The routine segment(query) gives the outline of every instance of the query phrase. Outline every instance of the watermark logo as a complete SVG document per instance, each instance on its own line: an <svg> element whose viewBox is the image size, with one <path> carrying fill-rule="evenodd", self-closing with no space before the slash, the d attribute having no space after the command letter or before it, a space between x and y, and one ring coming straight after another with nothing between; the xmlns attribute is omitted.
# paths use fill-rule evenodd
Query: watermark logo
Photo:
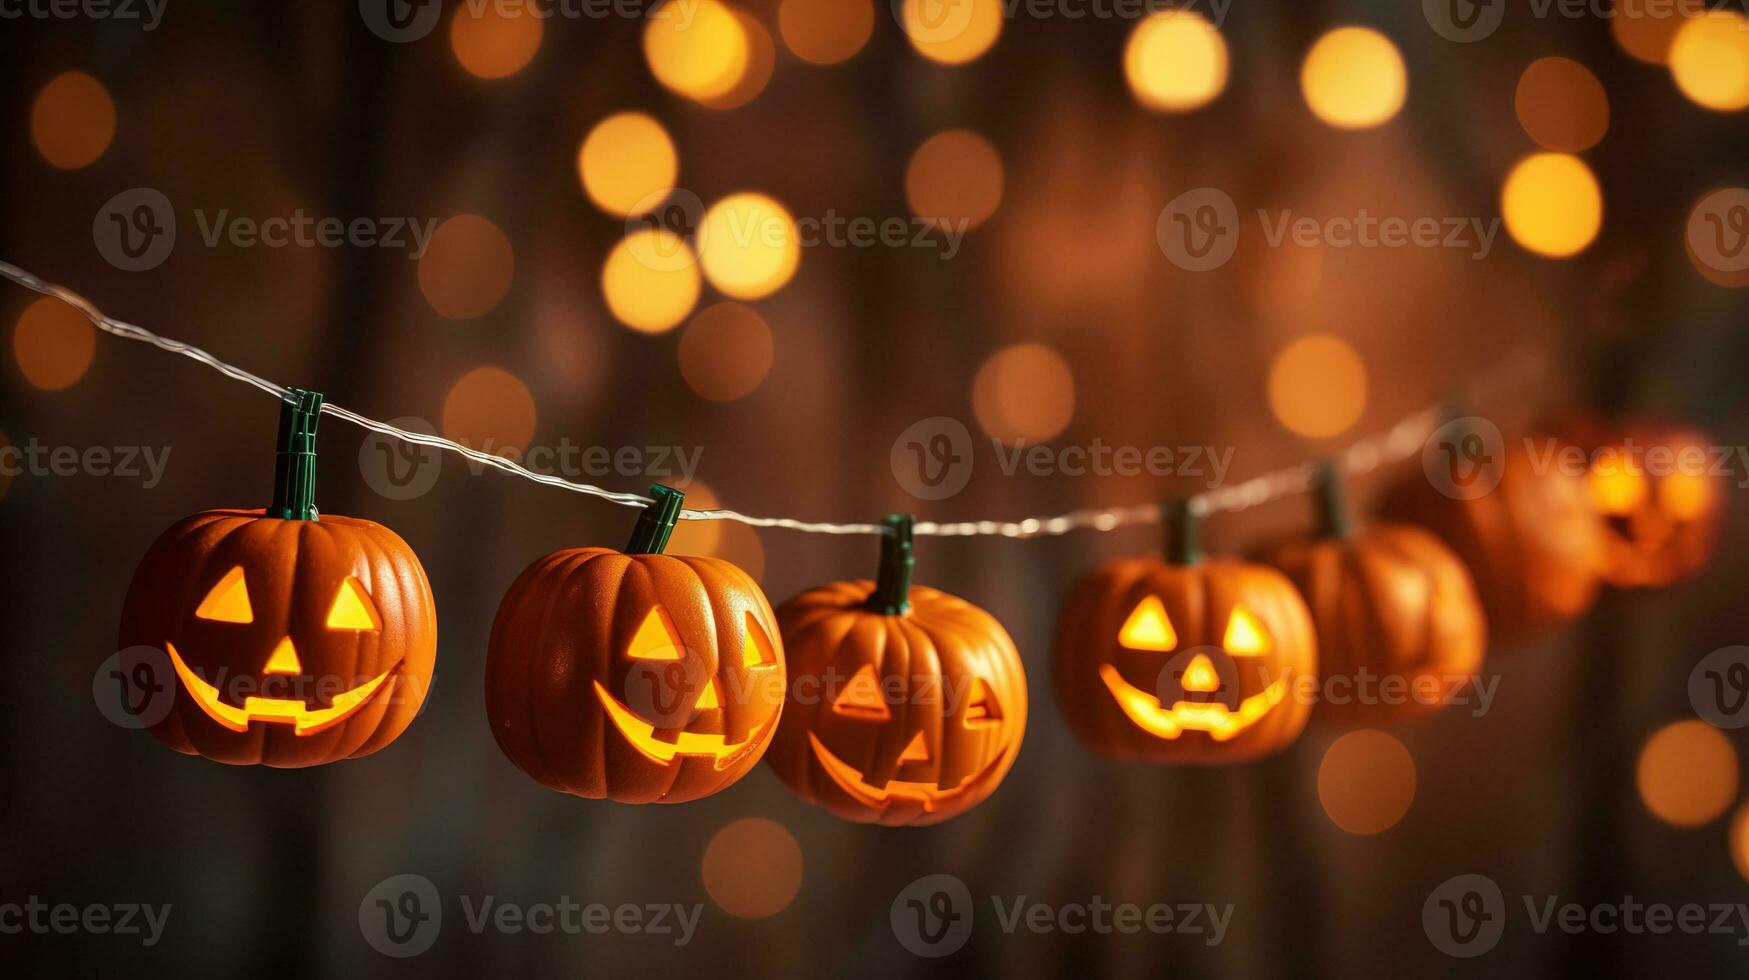
<svg viewBox="0 0 1749 980"><path fill-rule="evenodd" d="M895 936L902 946L915 955L928 958L938 958L952 954L964 946L972 932L974 921L972 897L965 883L955 876L943 873L924 876L915 880L897 894L890 911L890 923Z"/></svg>
<svg viewBox="0 0 1749 980"><path fill-rule="evenodd" d="M36 935L100 935L139 936L142 947L153 947L160 941L173 908L171 904L156 905L140 903L90 903L81 905L48 902L32 894L25 902L0 903L0 935L16 935L27 932Z"/></svg>
<svg viewBox="0 0 1749 980"><path fill-rule="evenodd" d="M1422 0L1423 13L1428 24L1436 33L1447 40L1458 43L1469 43L1482 40L1492 35L1501 24L1505 11L1505 0Z"/></svg>
<svg viewBox="0 0 1749 980"><path fill-rule="evenodd" d="M137 21L144 33L154 31L162 21L169 0L0 0L0 20L37 19L115 21Z"/></svg>
<svg viewBox="0 0 1749 980"><path fill-rule="evenodd" d="M1156 225L1157 242L1167 258L1182 269L1198 272L1213 270L1227 264L1236 249L1240 232L1237 208L1232 198L1222 190L1212 187L1203 187L1183 192L1169 202L1159 215Z"/></svg>
<svg viewBox="0 0 1749 980"><path fill-rule="evenodd" d="M905 429L893 443L888 460L895 478L906 491L919 500L941 500L958 494L969 482L974 466L973 444L969 431L963 423L951 417L935 416L918 421Z"/></svg>
<svg viewBox="0 0 1749 980"><path fill-rule="evenodd" d="M1692 706L1699 717L1718 728L1729 730L1749 726L1749 646L1735 645L1716 650L1700 661L1690 675L1688 691Z"/></svg>
<svg viewBox="0 0 1749 980"><path fill-rule="evenodd" d="M100 713L114 725L131 730L150 728L166 719L175 701L177 679L164 651L148 644L122 649L104 660L93 674L92 689L94 701Z"/></svg>
<svg viewBox="0 0 1749 980"><path fill-rule="evenodd" d="M392 43L407 43L423 39L435 28L442 15L442 0L358 0L360 16L368 28L379 37Z"/></svg>
<svg viewBox="0 0 1749 980"><path fill-rule="evenodd" d="M360 471L367 485L388 500L405 501L422 497L435 486L441 471L442 451L435 446L425 445L373 431L361 442L358 459ZM419 417L405 416L393 420L388 424L404 431L435 437L437 433L431 423Z"/></svg>
<svg viewBox="0 0 1749 980"><path fill-rule="evenodd" d="M1733 273L1749 270L1749 191L1742 188L1728 188L1712 192L1701 200L1690 213L1686 230L1689 247L1699 260L1715 271Z"/></svg>
<svg viewBox="0 0 1749 980"><path fill-rule="evenodd" d="M366 893L359 906L358 921L363 938L375 951L394 958L407 958L423 954L434 944L441 930L442 920L441 900L434 884L422 875L406 873L384 879Z"/></svg>
<svg viewBox="0 0 1749 980"><path fill-rule="evenodd" d="M895 20L906 34L921 44L940 44L950 42L962 36L970 25L977 0L890 0Z"/></svg>
<svg viewBox="0 0 1749 980"><path fill-rule="evenodd" d="M70 478L80 476L139 479L143 489L150 490L159 485L165 473L172 447L130 446L48 446L31 436L22 446L0 445L0 477Z"/></svg>
<svg viewBox="0 0 1749 980"><path fill-rule="evenodd" d="M1505 899L1497 883L1486 876L1478 874L1462 874L1449 879L1435 888L1425 901L1422 914L1424 930L1431 943L1442 952L1457 958L1471 958L1485 954L1495 948L1504 933L1506 916Z"/></svg>
<svg viewBox="0 0 1749 980"><path fill-rule="evenodd" d="M99 210L93 222L93 240L100 255L113 266L123 271L135 272L151 270L162 264L172 251L176 238L176 215L166 194L154 188L140 187L121 192L109 199Z"/></svg>
<svg viewBox="0 0 1749 980"><path fill-rule="evenodd" d="M1476 499L1492 492L1499 484L1505 468L1505 443L1500 428L1486 418L1467 416L1449 421L1434 431L1424 443L1421 456L1424 473L1433 487L1446 496L1460 500Z"/></svg>

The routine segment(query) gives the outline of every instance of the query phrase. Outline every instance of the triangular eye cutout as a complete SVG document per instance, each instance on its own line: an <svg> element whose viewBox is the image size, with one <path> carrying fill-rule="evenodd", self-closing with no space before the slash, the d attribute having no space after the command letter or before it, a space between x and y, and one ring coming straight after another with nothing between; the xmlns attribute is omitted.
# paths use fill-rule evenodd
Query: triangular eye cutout
<svg viewBox="0 0 1749 980"><path fill-rule="evenodd" d="M230 570L213 588L195 610L196 617L214 621L245 624L253 621L252 609L248 594L243 567L239 565Z"/></svg>
<svg viewBox="0 0 1749 980"><path fill-rule="evenodd" d="M746 624L743 657L743 664L747 667L758 667L776 664L776 656L772 648L768 637L752 613L748 612L746 618Z"/></svg>
<svg viewBox="0 0 1749 980"><path fill-rule="evenodd" d="M1150 594L1137 604L1120 629L1117 642L1128 649L1164 652L1173 650L1177 644L1177 636L1160 598Z"/></svg>
<svg viewBox="0 0 1749 980"><path fill-rule="evenodd" d="M902 765L925 763L930 762L930 757L925 739L924 732L918 731L914 737L901 754L898 763Z"/></svg>
<svg viewBox="0 0 1749 980"><path fill-rule="evenodd" d="M721 702L717 692L717 682L714 678L706 684L695 705L695 710L700 711L720 708Z"/></svg>
<svg viewBox="0 0 1749 980"><path fill-rule="evenodd" d="M1243 605L1235 605L1230 614L1222 645L1229 655L1240 656L1256 656L1267 654L1273 647L1268 633L1261 623Z"/></svg>
<svg viewBox="0 0 1749 980"><path fill-rule="evenodd" d="M832 706L832 710L837 714L869 720L883 722L890 719L891 714L881 694L879 683L872 664L864 664L845 686Z"/></svg>
<svg viewBox="0 0 1749 980"><path fill-rule="evenodd" d="M982 678L976 678L973 683L970 700L965 717L965 726L972 727L997 724L1003 719L999 703Z"/></svg>
<svg viewBox="0 0 1749 980"><path fill-rule="evenodd" d="M633 659L656 660L681 660L681 645L672 622L662 606L656 605L649 611L627 648L627 656Z"/></svg>
<svg viewBox="0 0 1749 980"><path fill-rule="evenodd" d="M349 576L341 584L327 617L326 626L331 629L370 631L380 630L381 626L373 606L356 580Z"/></svg>

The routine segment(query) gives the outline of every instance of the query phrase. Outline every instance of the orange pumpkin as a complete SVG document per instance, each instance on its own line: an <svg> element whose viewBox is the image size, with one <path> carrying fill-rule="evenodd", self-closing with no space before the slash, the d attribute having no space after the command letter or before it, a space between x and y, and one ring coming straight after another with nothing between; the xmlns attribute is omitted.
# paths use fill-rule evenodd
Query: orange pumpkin
<svg viewBox="0 0 1749 980"><path fill-rule="evenodd" d="M1023 665L1011 638L991 615L954 596L911 583L911 518L888 517L879 580L838 581L797 595L777 610L791 673L790 694L767 762L800 798L848 820L889 825L927 825L967 812L992 794L1012 766L1024 735L1028 704Z"/></svg>
<svg viewBox="0 0 1749 980"><path fill-rule="evenodd" d="M1586 485L1594 509L1601 518L1604 543L1597 570L1608 583L1625 588L1664 586L1696 577L1710 561L1718 542L1718 527L1728 489L1721 474L1713 473L1714 455L1710 452L1711 440L1698 433L1671 425L1640 423L1618 426L1590 422L1577 428L1574 442L1587 453Z"/></svg>
<svg viewBox="0 0 1749 980"><path fill-rule="evenodd" d="M1268 551L1263 560L1283 570L1306 598L1318 636L1322 696L1318 710L1319 716L1344 725L1371 725L1414 717L1447 703L1481 667L1486 645L1486 621L1468 570L1452 551L1427 530L1407 525L1377 524L1352 529L1338 477L1328 466L1321 468L1315 491L1321 516L1315 534L1286 542Z"/></svg>
<svg viewBox="0 0 1749 980"><path fill-rule="evenodd" d="M1056 637L1056 687L1069 723L1092 749L1115 758L1161 763L1224 764L1268 757L1288 746L1304 728L1311 708L1301 688L1317 672L1317 640L1306 605L1289 580L1277 569L1229 558L1202 558L1196 543L1196 515L1182 502L1168 515L1168 556L1118 559L1098 566L1075 587L1064 606Z"/></svg>
<svg viewBox="0 0 1749 980"><path fill-rule="evenodd" d="M313 502L314 437L322 396L293 389L282 407L274 505L266 510L211 510L183 519L160 536L141 561L128 591L119 632L122 647L149 646L163 651L175 680L164 679L175 700L150 730L174 749L225 763L297 768L368 755L391 743L415 718L430 683L436 648L435 606L424 571L408 545L393 532L372 522L316 513Z"/></svg>
<svg viewBox="0 0 1749 980"><path fill-rule="evenodd" d="M486 711L494 736L509 759L538 782L564 793L631 803L680 803L710 795L734 783L758 762L774 732L782 704L785 670L780 635L765 595L747 573L724 559L662 555L684 499L681 492L659 485L650 488L657 501L644 513L625 552L600 547L562 550L535 561L518 577L501 603L491 632L485 678Z"/></svg>
<svg viewBox="0 0 1749 980"><path fill-rule="evenodd" d="M1576 617L1592 606L1601 584L1597 570L1604 541L1583 480L1546 460L1539 462L1523 440L1507 443L1498 469L1499 481L1490 491L1462 499L1439 490L1420 469L1384 494L1377 509L1381 517L1427 528L1450 547L1471 573L1491 631L1498 637L1514 636Z"/></svg>

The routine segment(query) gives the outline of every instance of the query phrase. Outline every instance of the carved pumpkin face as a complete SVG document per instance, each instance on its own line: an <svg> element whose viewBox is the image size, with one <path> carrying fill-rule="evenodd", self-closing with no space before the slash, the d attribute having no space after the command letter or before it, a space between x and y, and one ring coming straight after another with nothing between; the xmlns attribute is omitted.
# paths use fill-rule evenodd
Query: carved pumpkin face
<svg viewBox="0 0 1749 980"><path fill-rule="evenodd" d="M423 570L407 545L390 530L370 522L326 514L316 521L263 518L261 511L209 511L178 522L153 545L136 572L122 615L121 644L162 648L175 675L176 699L168 716L151 730L179 751L229 763L297 767L368 755L394 740L418 712L431 678L436 646L435 606Z"/></svg>
<svg viewBox="0 0 1749 980"><path fill-rule="evenodd" d="M783 649L769 604L755 582L734 564L715 558L623 553L602 547L558 551L535 562L511 586L494 621L487 661L486 705L493 732L506 755L529 775L551 788L589 798L609 798L624 802L683 802L709 795L735 782L758 762L773 734L782 705L785 673Z"/></svg>
<svg viewBox="0 0 1749 980"><path fill-rule="evenodd" d="M791 598L777 612L790 658L790 695L768 762L796 795L848 820L889 825L928 825L970 810L996 790L1018 754L1028 710L1023 666L1011 639L992 616L956 597L924 586L909 587L909 611L889 616L867 608L875 583L864 581L832 583Z"/></svg>
<svg viewBox="0 0 1749 980"><path fill-rule="evenodd" d="M1218 764L1269 756L1293 741L1306 723L1310 706L1294 695L1301 678L1316 675L1316 644L1306 606L1287 579L1274 569L1223 558L1182 566L1148 557L1107 562L1082 580L1067 600L1056 643L1056 682L1067 717L1092 748L1114 757L1158 762Z"/></svg>
<svg viewBox="0 0 1749 980"><path fill-rule="evenodd" d="M1710 560L1717 541L1717 526L1725 493L1719 476L1709 472L1714 458L1707 450L1709 441L1691 432L1638 426L1622 437L1604 442L1589 440L1591 463L1585 480L1590 499L1603 525L1604 548L1599 569L1604 579L1620 587L1653 587L1671 584L1697 575Z"/></svg>

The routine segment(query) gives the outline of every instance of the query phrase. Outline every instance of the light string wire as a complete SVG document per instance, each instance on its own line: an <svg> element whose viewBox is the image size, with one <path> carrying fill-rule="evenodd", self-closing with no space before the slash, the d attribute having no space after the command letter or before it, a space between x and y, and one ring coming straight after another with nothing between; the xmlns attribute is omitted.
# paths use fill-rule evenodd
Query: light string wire
<svg viewBox="0 0 1749 980"><path fill-rule="evenodd" d="M1164 510L1158 502L1140 505L1078 510L1059 515L1010 521L916 522L913 534L944 537L995 536L1018 539L1061 535L1081 528L1106 531L1137 524L1160 523ZM103 332L188 357L231 378L283 399L288 388L228 363L199 348L110 317L81 295L0 259L0 276L35 292L67 303ZM515 461L430 434L410 432L324 400L321 412L390 438L458 454L470 460L543 485L595 497L625 507L644 507L654 502L641 494L615 491L530 470ZM1348 476L1359 476L1416 454L1449 414L1445 403L1438 403L1409 415L1390 428L1357 441L1331 457L1332 464ZM1190 508L1200 516L1242 511L1309 490L1317 463L1304 461L1238 483L1210 488L1189 497ZM841 535L890 533L883 524L821 522L754 516L728 509L685 509L678 514L681 520L728 520L755 527ZM1527 358L1491 375L1489 391L1472 393L1474 401L1489 401L1503 386L1520 381L1533 364Z"/></svg>

